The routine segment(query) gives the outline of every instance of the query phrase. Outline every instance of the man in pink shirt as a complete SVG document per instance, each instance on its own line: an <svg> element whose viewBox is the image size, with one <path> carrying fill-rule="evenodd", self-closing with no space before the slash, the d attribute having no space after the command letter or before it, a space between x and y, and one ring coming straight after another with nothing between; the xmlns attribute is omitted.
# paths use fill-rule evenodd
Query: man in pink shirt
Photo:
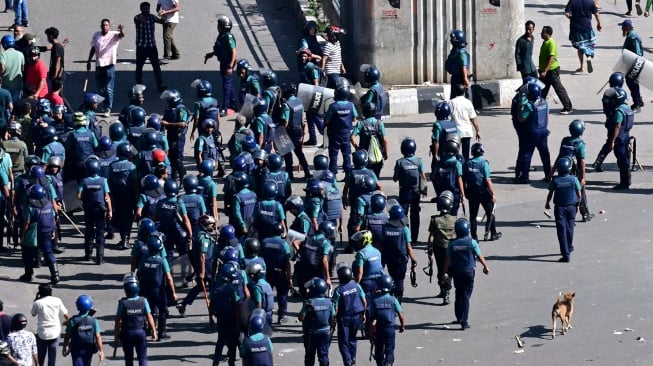
<svg viewBox="0 0 653 366"><path fill-rule="evenodd" d="M47 77L48 68L40 58L40 52L39 48L35 46L32 46L28 49L25 76L25 83L34 87L35 91L35 95L38 99L43 98L48 94Z"/></svg>
<svg viewBox="0 0 653 366"><path fill-rule="evenodd" d="M91 61L94 55L96 56L96 65L95 80L98 93L105 98L104 103L104 116L109 117L111 113L111 109L113 105L113 101L115 78L115 66L117 58L117 51L120 41L125 35L122 23L118 27L118 31L110 31L111 25L109 19L102 19L101 24L101 31L95 33L92 38L91 45L87 62L87 72L91 71Z"/></svg>

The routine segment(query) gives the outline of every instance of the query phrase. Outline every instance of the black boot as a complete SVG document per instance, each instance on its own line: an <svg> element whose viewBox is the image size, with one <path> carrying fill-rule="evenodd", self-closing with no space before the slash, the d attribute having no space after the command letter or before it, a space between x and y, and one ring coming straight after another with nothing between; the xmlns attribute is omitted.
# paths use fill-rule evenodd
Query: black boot
<svg viewBox="0 0 653 366"><path fill-rule="evenodd" d="M613 187L613 189L618 190L628 190L630 186L631 180L631 175L630 170L626 169L620 169L620 183L617 185Z"/></svg>
<svg viewBox="0 0 653 366"><path fill-rule="evenodd" d="M450 304L449 291L447 291L446 290L445 295L443 299L443 305L447 305Z"/></svg>
<svg viewBox="0 0 653 366"><path fill-rule="evenodd" d="M54 285L55 285L60 282L60 278L58 269L58 265L55 263L49 265L49 268L51 276L51 284Z"/></svg>
<svg viewBox="0 0 653 366"><path fill-rule="evenodd" d="M159 320L158 329L158 336L159 340L169 339L172 338L168 335L166 330L167 326L167 319L161 319Z"/></svg>
<svg viewBox="0 0 653 366"><path fill-rule="evenodd" d="M442 286L440 286L440 293L434 298L444 298L446 292Z"/></svg>
<svg viewBox="0 0 653 366"><path fill-rule="evenodd" d="M60 254L64 252L65 250L65 248L61 244L58 239L59 238L55 238L55 240L53 240L53 252L56 254Z"/></svg>
<svg viewBox="0 0 653 366"><path fill-rule="evenodd" d="M95 263L96 265L100 265L104 263L104 248L97 247L96 250L96 259Z"/></svg>
<svg viewBox="0 0 653 366"><path fill-rule="evenodd" d="M602 166L602 164L604 160L606 157L606 155L604 154L599 153L595 161L592 165L592 168L593 166L595 172L601 172L603 171Z"/></svg>

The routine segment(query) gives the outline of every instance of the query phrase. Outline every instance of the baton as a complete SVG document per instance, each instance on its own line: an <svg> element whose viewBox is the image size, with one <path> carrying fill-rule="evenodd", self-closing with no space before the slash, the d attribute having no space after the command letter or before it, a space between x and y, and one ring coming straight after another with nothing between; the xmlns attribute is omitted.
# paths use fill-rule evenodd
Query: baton
<svg viewBox="0 0 653 366"><path fill-rule="evenodd" d="M83 85L83 92L85 93L87 89L88 80L88 76L89 72L87 71L85 75L85 77Z"/></svg>
<svg viewBox="0 0 653 366"><path fill-rule="evenodd" d="M607 85L608 85L609 81L606 81L602 86L596 93L597 96Z"/></svg>
<svg viewBox="0 0 653 366"><path fill-rule="evenodd" d="M200 278L199 280L200 280L204 296L208 312L209 317L210 327L212 328L214 324L214 320L213 320L211 312L210 305L206 288L206 286L203 279Z"/></svg>
<svg viewBox="0 0 653 366"><path fill-rule="evenodd" d="M114 342L113 347L113 351L112 358L116 358L117 356L118 343L116 342Z"/></svg>
<svg viewBox="0 0 653 366"><path fill-rule="evenodd" d="M82 236L84 236L84 235L79 228L68 215L64 210L59 210L70 223L78 233Z"/></svg>

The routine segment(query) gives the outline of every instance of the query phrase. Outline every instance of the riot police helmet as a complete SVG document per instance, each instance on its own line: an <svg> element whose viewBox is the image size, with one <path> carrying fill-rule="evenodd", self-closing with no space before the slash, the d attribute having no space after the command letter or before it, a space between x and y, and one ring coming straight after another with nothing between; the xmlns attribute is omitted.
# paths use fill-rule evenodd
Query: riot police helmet
<svg viewBox="0 0 653 366"><path fill-rule="evenodd" d="M147 246L149 253L149 255L158 255L164 247L164 243L160 236L156 235L150 235L150 236L147 241Z"/></svg>
<svg viewBox="0 0 653 366"><path fill-rule="evenodd" d="M285 210L290 211L296 210L297 214L298 214L304 211L304 203L301 197L300 197L296 195L293 195L286 199L284 206Z"/></svg>
<svg viewBox="0 0 653 366"><path fill-rule="evenodd" d="M252 159L255 161L267 162L267 152L264 150L260 149L255 151L252 153Z"/></svg>
<svg viewBox="0 0 653 366"><path fill-rule="evenodd" d="M450 212L453 206L454 198L453 194L451 191L445 190L447 191L444 191L437 197L436 202L436 206L439 212Z"/></svg>
<svg viewBox="0 0 653 366"><path fill-rule="evenodd" d="M47 166L49 166L61 168L63 167L63 159L59 156L52 156L48 159Z"/></svg>
<svg viewBox="0 0 653 366"><path fill-rule="evenodd" d="M368 161L368 153L364 150L361 150L363 149L355 151L352 155L352 159L355 169L361 169L365 167L367 165Z"/></svg>
<svg viewBox="0 0 653 366"><path fill-rule="evenodd" d="M175 107L182 103L182 96L178 89L174 89L168 89L161 93L160 99L166 102L169 108L170 107Z"/></svg>
<svg viewBox="0 0 653 366"><path fill-rule="evenodd" d="M328 289L326 282L320 278L314 277L313 279L309 280L305 287L308 293L309 298L322 297L325 295Z"/></svg>
<svg viewBox="0 0 653 366"><path fill-rule="evenodd" d="M101 152L106 152L111 151L112 147L113 147L113 143L110 137L108 136L103 136L99 139L98 144L98 146L96 151Z"/></svg>
<svg viewBox="0 0 653 366"><path fill-rule="evenodd" d="M264 114L268 112L267 111L268 106L266 102L263 98L258 98L254 100L253 105L254 116L259 116Z"/></svg>
<svg viewBox="0 0 653 366"><path fill-rule="evenodd" d="M239 191L249 186L248 175L243 172L234 172L233 175L233 181L236 188Z"/></svg>
<svg viewBox="0 0 653 366"><path fill-rule="evenodd" d="M454 47L458 48L465 47L467 43L466 40L466 36L464 31L457 29L451 31L450 36L450 42Z"/></svg>
<svg viewBox="0 0 653 366"><path fill-rule="evenodd" d="M528 84L527 91L527 99L530 101L534 101L538 100L541 96L541 89L539 85L535 83L531 83L533 84Z"/></svg>
<svg viewBox="0 0 653 366"><path fill-rule="evenodd" d="M30 188L29 192L28 197L31 200L38 201L46 197L46 192L43 186L39 184L35 184Z"/></svg>
<svg viewBox="0 0 653 366"><path fill-rule="evenodd" d="M277 81L277 73L271 70L267 70L267 71L261 74L260 79L261 83L264 88L268 88L276 85Z"/></svg>
<svg viewBox="0 0 653 366"><path fill-rule="evenodd" d="M232 165L232 167L234 172L240 171L242 172L246 170L247 169L247 165L246 160L243 156L238 156L233 160Z"/></svg>
<svg viewBox="0 0 653 366"><path fill-rule="evenodd" d="M49 143L55 141L57 138L57 131L55 127L53 126L48 126L42 130L42 137L45 143Z"/></svg>
<svg viewBox="0 0 653 366"><path fill-rule="evenodd" d="M348 100L350 93L350 85L349 81L345 78L341 77L337 79L334 93L334 97L336 101L343 101Z"/></svg>
<svg viewBox="0 0 653 366"><path fill-rule="evenodd" d="M569 131L572 137L581 137L585 129L584 123L583 121L579 119L575 119L570 123L569 127Z"/></svg>
<svg viewBox="0 0 653 366"><path fill-rule="evenodd" d="M327 170L322 174L321 181L322 181L330 183L334 183L336 178L334 174L334 173L329 170Z"/></svg>
<svg viewBox="0 0 653 366"><path fill-rule="evenodd" d="M164 184L164 192L167 198L176 197L178 197L177 196L179 192L179 186L176 180L172 179L168 179Z"/></svg>
<svg viewBox="0 0 653 366"><path fill-rule="evenodd" d="M131 125L134 126L140 126L145 125L146 119L146 114L145 110L141 107L133 107L130 111L130 117Z"/></svg>
<svg viewBox="0 0 653 366"><path fill-rule="evenodd" d="M380 80L380 76L381 76L380 72L378 68L374 66L370 66L365 70L364 74L364 78L365 82L371 85L375 83Z"/></svg>
<svg viewBox="0 0 653 366"><path fill-rule="evenodd" d="M471 152L473 157L482 156L484 155L485 151L484 145L482 143L478 142L476 143L474 143L471 148Z"/></svg>
<svg viewBox="0 0 653 366"><path fill-rule="evenodd" d="M470 225L469 221L465 218L460 218L458 219L457 219L454 225L454 229L457 238L463 238L469 236L470 230Z"/></svg>
<svg viewBox="0 0 653 366"><path fill-rule="evenodd" d="M82 295L77 298L76 303L76 307L78 311L82 314L89 312L93 307L93 302L92 298L88 295Z"/></svg>
<svg viewBox="0 0 653 366"><path fill-rule="evenodd" d="M266 321L262 316L257 314L258 315L252 315L250 319L249 318L248 328L250 336L259 333L263 332L263 330L265 326Z"/></svg>
<svg viewBox="0 0 653 366"><path fill-rule="evenodd" d="M155 190L160 187L160 185L157 177L153 174L149 174L147 175L141 179L141 186L145 191L154 190Z"/></svg>
<svg viewBox="0 0 653 366"><path fill-rule="evenodd" d="M383 194L379 192L372 195L370 201L371 208L372 212L377 214L383 212L386 206L387 202L386 198Z"/></svg>
<svg viewBox="0 0 653 366"><path fill-rule="evenodd" d="M362 179L360 187L361 187L362 191L366 193L370 193L374 191L375 190L377 186L377 182L374 176L370 175L367 175Z"/></svg>
<svg viewBox="0 0 653 366"><path fill-rule="evenodd" d="M195 175L191 174L184 176L182 183L184 190L187 194L192 193L196 193L198 189L199 184L199 180L198 179Z"/></svg>
<svg viewBox="0 0 653 366"><path fill-rule="evenodd" d="M394 286L394 282L391 276L385 274L379 277L378 276L377 285L378 289L383 293L387 293L391 292Z"/></svg>
<svg viewBox="0 0 653 366"><path fill-rule="evenodd" d="M212 159L204 159L200 165L198 171L202 174L206 176L211 176L213 172L215 169L215 161Z"/></svg>
<svg viewBox="0 0 653 366"><path fill-rule="evenodd" d="M143 239L149 238L149 236L157 231L156 223L151 219L149 218L144 218L139 221L138 226L138 239L146 241Z"/></svg>
<svg viewBox="0 0 653 366"><path fill-rule="evenodd" d="M210 215L204 214L206 215L202 215L199 219L199 224L202 229L206 232L208 233L212 233L215 231L216 221L214 217Z"/></svg>
<svg viewBox="0 0 653 366"><path fill-rule="evenodd" d="M127 142L123 142L118 145L116 149L116 155L117 155L119 159L129 159L132 155L132 150L131 145Z"/></svg>
<svg viewBox="0 0 653 366"><path fill-rule="evenodd" d="M135 104L141 104L141 103L140 99L144 97L144 96L143 92L146 90L146 86L142 84L134 84L128 91L127 95L130 102L130 103Z"/></svg>
<svg viewBox="0 0 653 366"><path fill-rule="evenodd" d="M326 238L332 238L335 236L336 226L333 222L325 220L319 224L318 228L318 232L322 233Z"/></svg>
<svg viewBox="0 0 653 366"><path fill-rule="evenodd" d="M345 265L342 266L341 266L337 269L337 273L338 279L341 284L344 284L349 282L354 279L353 278L353 274L352 270L349 266Z"/></svg>
<svg viewBox="0 0 653 366"><path fill-rule="evenodd" d="M297 86L296 84L291 82L292 83L284 83L281 88L282 96L283 98L288 99L292 96L296 96L297 92Z"/></svg>
<svg viewBox="0 0 653 366"><path fill-rule="evenodd" d="M365 118L368 118L375 117L377 113L377 107L375 103L373 102L368 102L362 105L362 113Z"/></svg>
<svg viewBox="0 0 653 366"><path fill-rule="evenodd" d="M226 224L220 228L220 238L224 240L231 240L236 238L235 229L231 224Z"/></svg>
<svg viewBox="0 0 653 366"><path fill-rule="evenodd" d="M219 33L224 33L229 32L232 28L232 22L230 18L228 16L224 15L220 15L217 17L218 29Z"/></svg>
<svg viewBox="0 0 653 366"><path fill-rule="evenodd" d="M615 98L616 102L616 106L626 103L627 99L627 94L625 90L619 87L616 87L614 88L616 93Z"/></svg>
<svg viewBox="0 0 653 366"><path fill-rule="evenodd" d="M244 253L246 258L253 258L259 254L260 252L261 245L258 239L254 238L247 238L244 242L243 247Z"/></svg>
<svg viewBox="0 0 653 366"><path fill-rule="evenodd" d="M565 176L570 174L572 167L572 162L570 158L568 157L562 157L558 160L557 164L557 168L560 175L561 176Z"/></svg>
<svg viewBox="0 0 653 366"><path fill-rule="evenodd" d="M278 190L277 183L273 181L265 181L261 186L261 195L263 200L270 200L274 199L277 195L278 194Z"/></svg>
<svg viewBox="0 0 653 366"><path fill-rule="evenodd" d="M281 155L274 153L270 154L267 158L267 165L270 170L270 171L275 172L279 171L281 168L283 163L283 159Z"/></svg>
<svg viewBox="0 0 653 366"><path fill-rule="evenodd" d="M222 254L222 260L224 264L231 262L237 263L239 260L239 254L237 249L231 246L227 246L224 250Z"/></svg>
<svg viewBox="0 0 653 366"><path fill-rule="evenodd" d="M609 80L609 86L612 87L623 87L623 86L625 79L624 74L620 72L615 72L610 75Z"/></svg>
<svg viewBox="0 0 653 366"><path fill-rule="evenodd" d="M197 79L190 85L195 89L196 93L196 98L200 99L212 96L212 84L207 80L201 79Z"/></svg>
<svg viewBox="0 0 653 366"><path fill-rule="evenodd" d="M147 126L148 128L152 128L157 131L161 131L161 116L157 114L153 114L148 118L147 122Z"/></svg>
<svg viewBox="0 0 653 366"><path fill-rule="evenodd" d="M85 168L87 176L91 176L95 175L99 173L101 169L99 161L96 159L90 158L85 161Z"/></svg>
<svg viewBox="0 0 653 366"><path fill-rule="evenodd" d="M410 156L414 156L417 146L415 140L411 138L404 138L401 143L400 150L402 154L402 155L410 157Z"/></svg>
<svg viewBox="0 0 653 366"><path fill-rule="evenodd" d="M223 263L220 269L220 275L224 280L228 281L232 281L238 278L238 269L235 264L230 262L231 261L225 261L227 262ZM237 257L236 255L236 259L237 261Z"/></svg>
<svg viewBox="0 0 653 366"><path fill-rule="evenodd" d="M125 132L124 127L121 123L115 122L117 123L112 123L109 128L109 137L114 141L121 141L125 136Z"/></svg>
<svg viewBox="0 0 653 366"><path fill-rule="evenodd" d="M437 120L448 120L451 114L451 107L449 103L444 101L439 103L438 103L435 108L434 114L435 114Z"/></svg>
<svg viewBox="0 0 653 366"><path fill-rule="evenodd" d="M314 156L313 163L315 170L327 170L328 168L329 162L329 158L325 155L321 154ZM354 159L354 164L356 164L355 161Z"/></svg>
<svg viewBox="0 0 653 366"><path fill-rule="evenodd" d="M310 178L307 182L307 184L305 188L304 187L304 191L312 195L321 195L321 189L317 180L313 178Z"/></svg>
<svg viewBox="0 0 653 366"><path fill-rule="evenodd" d="M140 289L140 285L138 279L132 272L124 277L123 282L123 289L127 298L132 298L138 295Z"/></svg>
<svg viewBox="0 0 653 366"><path fill-rule="evenodd" d="M254 262L252 262L247 265L246 270L247 274L251 279L256 280L264 278L266 273L263 267L260 263Z"/></svg>

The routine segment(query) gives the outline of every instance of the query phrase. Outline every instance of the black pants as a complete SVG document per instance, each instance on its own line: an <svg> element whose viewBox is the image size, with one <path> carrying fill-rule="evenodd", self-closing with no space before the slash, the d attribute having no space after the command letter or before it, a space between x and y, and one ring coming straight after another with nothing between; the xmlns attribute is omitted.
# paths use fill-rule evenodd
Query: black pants
<svg viewBox="0 0 653 366"><path fill-rule="evenodd" d="M153 69L155 78L156 79L157 87L160 88L163 86L162 76L160 64L158 56L158 51L156 47L137 47L136 52L136 74L135 76L137 84L143 84L143 68L145 63L147 59L149 59Z"/></svg>
<svg viewBox="0 0 653 366"><path fill-rule="evenodd" d="M486 213L485 233L489 232L492 236L497 233L493 211L495 204L489 194L484 194L482 195L468 195L469 206L470 228L472 238L478 241L477 232L477 225L478 227L477 216L481 205Z"/></svg>
<svg viewBox="0 0 653 366"><path fill-rule="evenodd" d="M572 104L565 88L562 84L560 79L559 68L554 70L550 70L546 73L545 77L540 79L545 85L545 86L541 93L541 97L545 100L547 96L551 86L558 96L562 104L564 109L568 110L572 110Z"/></svg>

